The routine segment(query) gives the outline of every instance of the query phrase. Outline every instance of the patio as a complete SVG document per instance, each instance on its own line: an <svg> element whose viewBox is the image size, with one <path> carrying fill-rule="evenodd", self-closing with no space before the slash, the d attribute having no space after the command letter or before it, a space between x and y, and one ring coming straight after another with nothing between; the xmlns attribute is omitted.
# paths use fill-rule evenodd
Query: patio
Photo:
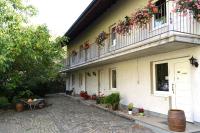
<svg viewBox="0 0 200 133"><path fill-rule="evenodd" d="M123 133L127 132L142 133L154 133L150 129L139 126L132 121L110 113L94 107L86 105L80 102L70 98L63 95L57 95L49 95L47 98L47 102L52 105L40 110L26 111L19 113L11 110L7 111L0 111L0 133L24 133L22 132L31 133L62 133L66 132L75 133L81 132L94 133L105 133L110 132Z"/></svg>

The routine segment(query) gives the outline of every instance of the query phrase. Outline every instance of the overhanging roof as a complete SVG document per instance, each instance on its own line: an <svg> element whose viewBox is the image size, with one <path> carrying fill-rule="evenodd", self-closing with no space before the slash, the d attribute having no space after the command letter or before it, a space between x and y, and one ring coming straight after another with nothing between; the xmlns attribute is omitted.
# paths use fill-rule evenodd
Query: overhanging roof
<svg viewBox="0 0 200 133"><path fill-rule="evenodd" d="M78 18L72 25L69 29L65 34L65 36L69 37L71 42L78 34L79 34L83 31L96 19L105 12L108 8L114 4L117 0L93 0L89 5Z"/></svg>

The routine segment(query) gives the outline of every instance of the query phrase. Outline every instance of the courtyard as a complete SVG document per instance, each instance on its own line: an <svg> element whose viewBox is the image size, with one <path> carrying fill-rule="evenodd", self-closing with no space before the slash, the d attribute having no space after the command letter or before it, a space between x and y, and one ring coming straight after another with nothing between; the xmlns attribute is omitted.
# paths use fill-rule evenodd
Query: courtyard
<svg viewBox="0 0 200 133"><path fill-rule="evenodd" d="M46 108L31 111L29 110L19 113L12 110L6 111L0 111L0 133L80 133L78 132L85 133L111 133L109 132L118 133L126 133L130 132L139 133L153 133L151 130L138 125L134 124L134 122L120 117L96 108L89 106L83 104L79 102L64 96L65 95L51 95L46 98L48 105Z"/></svg>

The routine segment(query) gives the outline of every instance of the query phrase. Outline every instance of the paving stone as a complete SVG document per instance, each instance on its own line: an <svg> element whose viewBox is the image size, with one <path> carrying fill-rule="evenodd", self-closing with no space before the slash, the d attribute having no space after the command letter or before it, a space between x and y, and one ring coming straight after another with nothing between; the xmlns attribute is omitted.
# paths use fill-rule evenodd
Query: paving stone
<svg viewBox="0 0 200 133"><path fill-rule="evenodd" d="M137 126L134 122L120 117L94 107L88 106L69 98L70 97L66 97L59 95L51 95L46 98L49 104L52 104L52 106L49 106L43 109L30 111L30 110L18 113L12 110L6 111L0 111L0 133L133 133L131 132L138 133L154 133L150 129L139 126Z"/></svg>

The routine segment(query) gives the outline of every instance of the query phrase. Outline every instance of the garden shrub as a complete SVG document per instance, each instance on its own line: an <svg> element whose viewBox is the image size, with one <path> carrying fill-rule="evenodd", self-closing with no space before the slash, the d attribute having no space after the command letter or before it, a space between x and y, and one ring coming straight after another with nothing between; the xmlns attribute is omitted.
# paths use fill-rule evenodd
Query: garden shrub
<svg viewBox="0 0 200 133"><path fill-rule="evenodd" d="M8 98L4 97L6 96L1 96L0 99L0 108L4 106L9 104Z"/></svg>

